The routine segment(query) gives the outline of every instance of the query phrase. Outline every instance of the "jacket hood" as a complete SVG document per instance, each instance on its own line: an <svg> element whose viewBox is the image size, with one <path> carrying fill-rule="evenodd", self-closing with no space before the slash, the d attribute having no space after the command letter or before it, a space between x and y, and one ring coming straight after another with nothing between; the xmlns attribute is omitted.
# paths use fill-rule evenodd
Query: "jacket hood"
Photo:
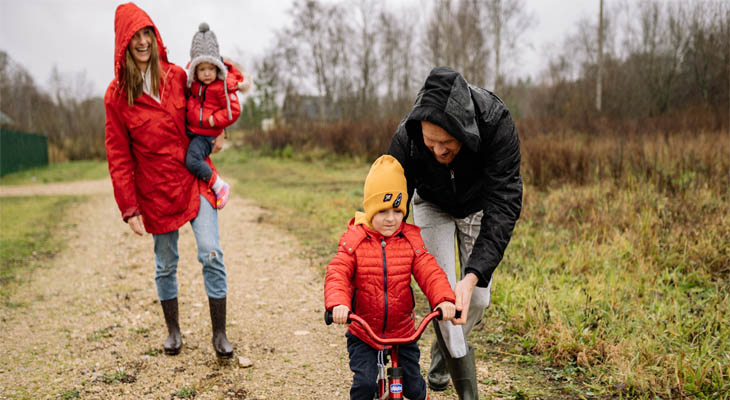
<svg viewBox="0 0 730 400"><path fill-rule="evenodd" d="M118 6L115 13L115 20L114 24L115 30L115 41L114 66L115 80L120 82L122 75L122 70L124 62L125 51L135 33L139 30L150 25L154 30L161 64L168 64L167 53L158 30L146 12L133 3L129 2Z"/></svg>
<svg viewBox="0 0 730 400"><path fill-rule="evenodd" d="M475 152L479 149L481 140L476 121L476 113L469 86L461 74L447 67L439 67L433 69L429 74L423 86L417 96L414 107L407 117L405 125L408 134L413 140L422 141L422 134L420 121L424 120L435 124L446 130L450 135L454 137L470 150Z"/></svg>

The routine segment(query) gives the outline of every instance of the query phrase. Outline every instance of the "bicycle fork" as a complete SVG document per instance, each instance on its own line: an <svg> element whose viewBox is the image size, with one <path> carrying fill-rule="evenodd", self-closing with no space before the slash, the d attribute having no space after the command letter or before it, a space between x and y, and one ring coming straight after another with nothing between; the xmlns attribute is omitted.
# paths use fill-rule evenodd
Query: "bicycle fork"
<svg viewBox="0 0 730 400"><path fill-rule="evenodd" d="M391 352L391 361L392 367L387 368L387 384L386 380L385 357L382 351L379 354L378 367L378 391L379 395L378 399L382 400L391 399L403 399L403 372L402 368L398 366L398 352L397 345L393 345Z"/></svg>

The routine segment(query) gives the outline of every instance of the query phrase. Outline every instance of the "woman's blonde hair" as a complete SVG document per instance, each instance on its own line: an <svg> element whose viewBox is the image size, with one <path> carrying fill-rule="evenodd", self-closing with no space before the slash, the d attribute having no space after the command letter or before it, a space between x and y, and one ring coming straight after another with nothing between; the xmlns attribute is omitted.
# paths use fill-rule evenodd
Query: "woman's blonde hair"
<svg viewBox="0 0 730 400"><path fill-rule="evenodd" d="M134 100L143 94L143 76L134 59L129 49L129 45L125 50L125 59L121 85L126 88L128 102L129 106L133 106ZM154 39L151 41L150 58L148 65L150 72L151 83L150 87L152 94L159 97L160 90L161 72L156 36L152 27L145 28L146 29L151 29L153 34Z"/></svg>

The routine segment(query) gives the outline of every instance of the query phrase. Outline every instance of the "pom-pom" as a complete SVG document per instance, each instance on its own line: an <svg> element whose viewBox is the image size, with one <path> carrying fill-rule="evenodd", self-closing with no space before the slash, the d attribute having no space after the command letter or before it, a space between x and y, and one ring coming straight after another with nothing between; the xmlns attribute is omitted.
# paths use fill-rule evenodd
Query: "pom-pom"
<svg viewBox="0 0 730 400"><path fill-rule="evenodd" d="M199 32L205 32L209 31L209 26L206 22L202 22L199 26Z"/></svg>

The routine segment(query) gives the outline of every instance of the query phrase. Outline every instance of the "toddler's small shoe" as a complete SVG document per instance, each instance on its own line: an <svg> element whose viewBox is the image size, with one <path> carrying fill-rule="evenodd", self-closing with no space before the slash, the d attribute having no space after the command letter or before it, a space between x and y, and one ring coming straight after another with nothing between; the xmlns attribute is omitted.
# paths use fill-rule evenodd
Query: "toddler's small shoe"
<svg viewBox="0 0 730 400"><path fill-rule="evenodd" d="M216 192L217 199L216 204L216 208L219 209L223 209L226 204L228 201L229 196L230 192L230 185L226 183L223 186L217 194Z"/></svg>

